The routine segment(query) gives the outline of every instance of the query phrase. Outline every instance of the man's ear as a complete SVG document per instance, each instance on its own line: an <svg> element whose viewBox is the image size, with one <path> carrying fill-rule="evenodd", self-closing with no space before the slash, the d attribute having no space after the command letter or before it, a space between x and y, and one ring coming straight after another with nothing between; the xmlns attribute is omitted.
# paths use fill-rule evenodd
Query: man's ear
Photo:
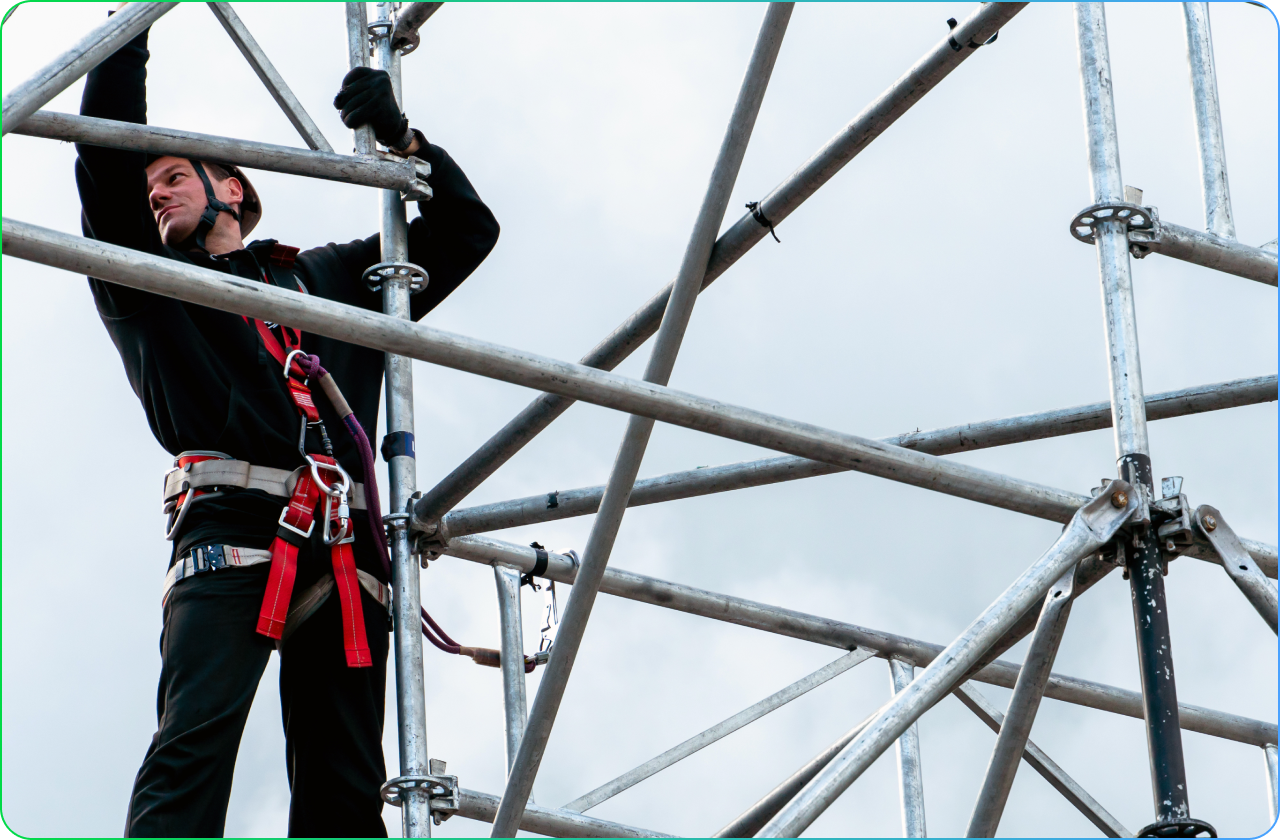
<svg viewBox="0 0 1280 840"><path fill-rule="evenodd" d="M227 203L242 203L244 196L244 191L241 182L233 176L228 178L223 182L228 194Z"/></svg>

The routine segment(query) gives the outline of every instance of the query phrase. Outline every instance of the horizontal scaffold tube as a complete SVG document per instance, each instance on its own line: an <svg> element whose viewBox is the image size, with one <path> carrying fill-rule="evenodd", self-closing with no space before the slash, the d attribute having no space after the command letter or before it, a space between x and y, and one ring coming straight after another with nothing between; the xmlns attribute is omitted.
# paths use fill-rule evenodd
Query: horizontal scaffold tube
<svg viewBox="0 0 1280 840"><path fill-rule="evenodd" d="M938 645L823 617L695 588L611 567L606 571L600 591L619 597L846 650L866 648L885 658L893 656L925 668L944 648ZM1262 747L1277 742L1277 725L1189 704L1178 704L1182 729ZM1139 719L1143 717L1141 693L1053 673L1045 692L1045 697ZM479 535L451 540L444 553L482 564L500 563L529 573L538 559L535 549ZM999 659L966 678L1013 689L1021 665ZM550 551L544 578L571 585L578 569L572 556Z"/></svg>
<svg viewBox="0 0 1280 840"><path fill-rule="evenodd" d="M350 156L131 123L39 110L12 133L125 150L212 160L250 168L392 190L409 191L418 186L418 178L429 174L429 165L391 156Z"/></svg>
<svg viewBox="0 0 1280 840"><path fill-rule="evenodd" d="M1277 256L1272 252L1219 237L1213 234L1158 220L1153 231L1136 229L1129 232L1130 242L1158 254L1210 268L1272 286L1277 286Z"/></svg>
<svg viewBox="0 0 1280 840"><path fill-rule="evenodd" d="M673 835L637 828L560 809L548 808L530 803L526 806L520 825L521 830L553 837L604 837L633 838L652 837L665 838ZM496 795L460 788L460 806L456 815L478 821L492 823L501 797Z"/></svg>
<svg viewBox="0 0 1280 840"><path fill-rule="evenodd" d="M204 306L277 323L379 350L543 391L559 393L605 407L819 461L1053 521L1066 522L1090 498L918 452L682 392L580 365L543 357L358 308L159 257L5 218L3 222L3 253Z"/></svg>
<svg viewBox="0 0 1280 840"><path fill-rule="evenodd" d="M780 184L762 198L756 211L777 226L970 56L1027 5L1027 3L983 3L970 16L958 24L948 39L943 39ZM574 400L558 393L543 393L427 493L416 506L416 515L431 523L445 514L573 405ZM662 318L674 284L668 284L581 359L583 365L611 371L655 333ZM744 214L715 241L702 284L704 290L769 233L752 212ZM952 48L954 42L966 45L964 49Z"/></svg>
<svg viewBox="0 0 1280 840"><path fill-rule="evenodd" d="M1110 403L1096 404L905 434L879 440L884 443L938 456L1108 428L1112 425ZM628 506L644 505L842 472L843 468L792 456L785 456L677 472L637 481ZM443 539L596 513L604 489L602 485L548 493L452 511L441 521L440 532ZM1277 379L1276 375L1230 381L1147 396L1147 420L1163 419L1277 400Z"/></svg>

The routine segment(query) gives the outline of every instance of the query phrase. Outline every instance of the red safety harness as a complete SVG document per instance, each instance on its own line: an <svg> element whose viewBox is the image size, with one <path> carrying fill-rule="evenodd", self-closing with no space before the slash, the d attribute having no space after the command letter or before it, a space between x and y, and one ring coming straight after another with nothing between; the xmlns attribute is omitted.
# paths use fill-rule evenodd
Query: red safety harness
<svg viewBox="0 0 1280 840"><path fill-rule="evenodd" d="M348 667L369 667L373 665L365 630L359 578L351 548L354 539L348 502L353 482L333 456L331 444L312 396L308 378L315 375L354 439L366 477L364 502L375 540L382 538L376 485L373 475L373 455L363 428L318 358L301 351L301 331L244 317L245 322L255 328L267 351L281 364L288 392L300 416L299 452L307 464L298 475L289 500L279 517L277 534L270 547L270 573L255 631L275 640L283 639L296 577L298 551L311 540L320 496L324 495L323 542L331 548L332 571L340 601L346 659ZM219 487L207 490L167 480L165 512L171 515L167 538L175 539L193 499L222 495ZM471 657L478 664L499 667L499 651L460 645L447 635L424 609L420 607L423 633L439 650ZM262 272L262 281L276 286L270 267L292 270L298 249L276 243ZM189 472L191 465L208 460L233 460L224 453L195 451L180 454L174 468ZM305 452L307 427L317 427L326 455ZM392 573L384 542L376 546L386 578ZM523 657L526 674L549 653L541 650L538 657ZM534 543L541 567L545 568L547 553ZM301 292L308 292L301 282L296 282ZM203 571L198 562L193 571ZM209 566L220 569L220 561Z"/></svg>
<svg viewBox="0 0 1280 840"><path fill-rule="evenodd" d="M279 335L263 321L245 317L246 322L255 326L267 350L282 366L289 394L301 418L299 450L311 469L299 476L290 500L280 515L277 534L270 548L271 558L270 572L256 631L273 639L280 639L285 626L295 579L299 549L308 543L314 529L316 511L321 493L325 495L324 542L331 547L332 569L341 606L345 655L348 667L369 667L373 664L366 636L359 582L351 546L354 538L347 500L352 480L331 455L310 454L305 451L307 426L321 426L319 412L313 400L306 372L297 364L296 357L301 354L301 332L282 325L278 326ZM271 256L271 263L290 269L298 249L277 244ZM272 282L264 269L263 282ZM322 438L329 450L327 434L322 433Z"/></svg>

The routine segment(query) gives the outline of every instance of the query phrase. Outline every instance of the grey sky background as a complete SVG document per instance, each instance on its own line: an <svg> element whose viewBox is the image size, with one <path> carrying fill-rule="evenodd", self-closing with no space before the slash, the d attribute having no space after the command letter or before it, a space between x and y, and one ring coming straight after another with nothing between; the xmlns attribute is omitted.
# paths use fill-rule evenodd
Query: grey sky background
<svg viewBox="0 0 1280 840"><path fill-rule="evenodd" d="M869 437L1106 400L1107 368L1095 252L1068 236L1070 218L1090 201L1071 5L1034 3L791 216L699 299L671 386ZM504 227L497 249L427 321L432 326L574 361L675 274L764 9L763 4L475 4L447 4L424 28L422 46L403 63L409 120L457 158ZM11 830L33 837L119 834L132 781L154 727L160 585L167 555L157 492L171 458L152 439L82 277L3 258L3 816ZM619 567L945 644L1057 537L1056 525L861 475L843 474L628 511L611 563ZM599 599L534 792L537 802L557 807L836 658L838 651L605 596ZM946 34L946 18L968 16L974 4L829 4L800 4L793 17L724 224L773 188ZM590 812L601 817L685 835L712 833L889 698L888 667L877 658ZM1171 222L1203 227L1181 9L1173 3L1107 4L1124 178ZM1145 387L1149 393L1277 371L1276 290L1157 256L1134 264ZM1180 700L1274 722L1277 704L1276 640L1217 566L1180 559L1167 578ZM153 124L298 146L302 143L203 4L188 3L161 19L152 32L148 118ZM1258 246L1277 234L1277 26L1264 8L1220 2L1211 8L1231 189L1240 240ZM1276 404L1152 423L1151 448L1157 476L1183 475L1192 504L1214 503L1241 535L1276 542ZM1032 738L1134 832L1152 820L1143 723L1047 700ZM426 649L430 749L469 788L501 793L504 770L499 672ZM341 4L245 3L237 10L337 150L352 145L330 104L346 66ZM429 488L533 398L525 389L420 364L415 368L419 487ZM578 405L463 503L467 505L604 482L625 424L619 413ZM929 833L963 834L995 736L951 698L920 721ZM377 197L369 189L253 172L266 212L256 235L307 247L375 232ZM1261 750L1188 732L1184 737L1192 811L1228 836L1259 835L1268 825ZM242 836L283 834L288 803L274 659L258 695L240 753L227 833ZM1075 604L1055 671L1136 690L1136 656L1127 584L1115 574ZM79 234L71 146L10 135L3 142L4 215ZM968 454L959 460L1080 493L1115 472L1112 435L1106 431ZM103 19L110 3L38 3L21 6L3 29L3 86L7 91ZM496 605L490 569L446 557L422 575L425 606L463 644L498 646ZM899 835L895 764L888 752L808 832L813 836ZM1005 836L1096 836L1096 830L1024 765L1000 827ZM766 456L754 447L659 425L640 475ZM586 517L496 535L581 550L592 522ZM536 650L542 597L524 591L526 648ZM438 836L487 835L487 826L457 818L436 829ZM394 695L389 689L385 755L395 773ZM47 107L77 111L80 83ZM639 377L648 345L619 369ZM1009 692L982 687L1003 708Z"/></svg>

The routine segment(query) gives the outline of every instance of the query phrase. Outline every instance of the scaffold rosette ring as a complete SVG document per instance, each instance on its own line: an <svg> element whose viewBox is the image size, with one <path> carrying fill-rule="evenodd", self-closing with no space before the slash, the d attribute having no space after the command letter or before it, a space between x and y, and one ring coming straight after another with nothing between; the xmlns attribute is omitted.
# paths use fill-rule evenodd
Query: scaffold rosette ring
<svg viewBox="0 0 1280 840"><path fill-rule="evenodd" d="M364 271L362 280L371 291L379 291L386 282L401 282L407 284L410 294L416 294L426 289L429 282L429 276L426 270L415 264L406 262L384 262L372 266Z"/></svg>
<svg viewBox="0 0 1280 840"><path fill-rule="evenodd" d="M403 775L390 779L381 786L380 795L384 802L398 806L402 804L404 791L423 789L427 791L432 811L451 814L457 811L460 805L457 776L445 775Z"/></svg>
<svg viewBox="0 0 1280 840"><path fill-rule="evenodd" d="M1095 229L1099 223L1109 221L1124 221L1128 230L1145 230L1153 228L1158 217L1154 208L1125 203L1102 203L1090 206L1079 212L1071 222L1070 231L1074 238L1087 244L1095 244Z"/></svg>

